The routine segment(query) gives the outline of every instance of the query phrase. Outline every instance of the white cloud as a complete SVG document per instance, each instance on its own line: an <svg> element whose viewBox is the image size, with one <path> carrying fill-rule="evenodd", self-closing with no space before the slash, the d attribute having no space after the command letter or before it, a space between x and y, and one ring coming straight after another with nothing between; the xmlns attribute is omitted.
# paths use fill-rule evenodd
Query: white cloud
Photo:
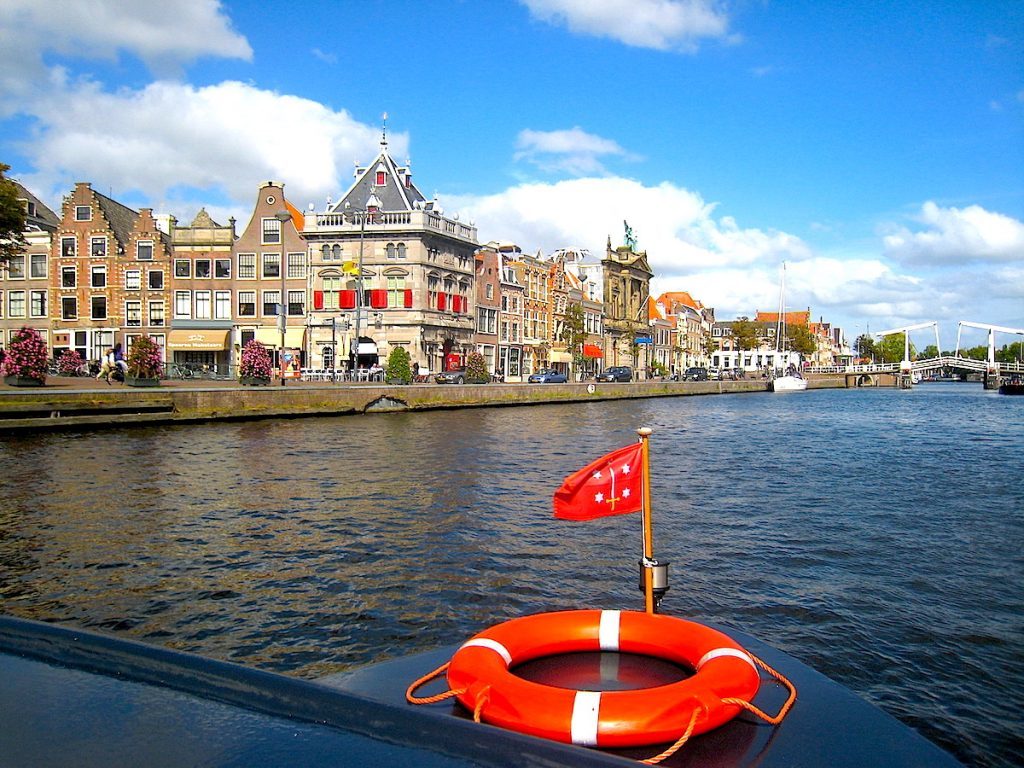
<svg viewBox="0 0 1024 768"><path fill-rule="evenodd" d="M884 237L885 252L889 257L907 264L943 265L959 265L982 262L994 263L1001 262L1024 261L1024 223L1006 215L988 211L977 205L962 208L942 208L930 201L925 203L916 219L921 226L917 231L899 225L894 232Z"/></svg>
<svg viewBox="0 0 1024 768"><path fill-rule="evenodd" d="M82 59L114 61L123 53L137 56L155 73L167 76L177 74L182 66L204 56L251 60L252 50L245 37L234 31L218 0L164 0L154 3L137 3L112 0L69 1L65 0L4 0L0 20L0 102L5 104L4 113L11 114L48 79L42 55L49 53Z"/></svg>
<svg viewBox="0 0 1024 768"><path fill-rule="evenodd" d="M638 159L612 140L588 133L577 127L568 130L546 131L537 131L526 129L520 132L517 138L515 160L525 160L542 170L566 173L575 176L600 175L606 172L600 158L609 156L633 160Z"/></svg>
<svg viewBox="0 0 1024 768"><path fill-rule="evenodd" d="M520 0L534 16L544 22L564 24L573 33L613 39L630 46L663 50L695 51L700 39L728 39L728 17L717 0Z"/></svg>
<svg viewBox="0 0 1024 768"><path fill-rule="evenodd" d="M239 213L248 215L258 182L272 179L286 182L289 198L300 206L343 191L351 184L352 161L366 162L378 150L379 128L358 123L345 111L336 111L308 99L262 90L240 82L226 82L202 88L164 81L153 83L141 90L109 92L89 81L70 85L57 83L50 99L35 104L34 113L39 125L34 142L24 148L37 170L23 180L45 198L55 199L76 181L89 180L101 191L115 190L115 197L134 190L152 201L173 202L182 185L224 196L224 205L239 205ZM388 142L397 157L407 152L407 137L400 133L390 133Z"/></svg>

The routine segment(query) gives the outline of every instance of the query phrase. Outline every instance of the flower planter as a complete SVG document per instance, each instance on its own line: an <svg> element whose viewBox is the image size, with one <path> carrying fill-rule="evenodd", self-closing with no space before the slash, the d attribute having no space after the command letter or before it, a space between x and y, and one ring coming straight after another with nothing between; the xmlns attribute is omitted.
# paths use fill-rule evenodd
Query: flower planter
<svg viewBox="0 0 1024 768"><path fill-rule="evenodd" d="M153 387L160 386L160 380L157 378L139 377L125 376L125 384L129 386L138 387Z"/></svg>
<svg viewBox="0 0 1024 768"><path fill-rule="evenodd" d="M45 380L29 377L17 375L4 376L4 383L10 386L25 387L39 387L44 386Z"/></svg>
<svg viewBox="0 0 1024 768"><path fill-rule="evenodd" d="M269 377L241 376L240 380L241 386L268 386L271 382Z"/></svg>

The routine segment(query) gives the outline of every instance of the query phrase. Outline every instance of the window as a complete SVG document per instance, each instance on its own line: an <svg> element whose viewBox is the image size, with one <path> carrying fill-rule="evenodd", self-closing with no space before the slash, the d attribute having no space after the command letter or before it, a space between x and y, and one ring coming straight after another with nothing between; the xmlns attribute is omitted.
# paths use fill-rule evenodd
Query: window
<svg viewBox="0 0 1024 768"><path fill-rule="evenodd" d="M165 322L165 307L163 301L151 301L149 304L149 322L150 326L164 326Z"/></svg>
<svg viewBox="0 0 1024 768"><path fill-rule="evenodd" d="M492 334L496 333L497 327L498 312L496 309L479 307L477 321L477 331L481 333Z"/></svg>
<svg viewBox="0 0 1024 768"><path fill-rule="evenodd" d="M8 317L14 318L19 317L25 317L26 312L25 299L25 291L19 290L17 291L8 291Z"/></svg>
<svg viewBox="0 0 1024 768"><path fill-rule="evenodd" d="M428 275L428 307L433 308L437 307L438 303L440 284L439 278L433 275Z"/></svg>
<svg viewBox="0 0 1024 768"><path fill-rule="evenodd" d="M87 205L79 205L75 207L75 221L89 221L92 219L92 215L91 207Z"/></svg>
<svg viewBox="0 0 1024 768"><path fill-rule="evenodd" d="M493 299L494 289L493 284L487 284L485 290L486 299L490 300Z"/></svg>
<svg viewBox="0 0 1024 768"><path fill-rule="evenodd" d="M210 319L212 315L211 298L212 300L211 292L207 290L195 291L195 319Z"/></svg>
<svg viewBox="0 0 1024 768"><path fill-rule="evenodd" d="M153 241L139 241L137 244L137 258L140 260L153 260Z"/></svg>
<svg viewBox="0 0 1024 768"><path fill-rule="evenodd" d="M256 253L242 253L238 255L238 277L241 279L256 279Z"/></svg>
<svg viewBox="0 0 1024 768"><path fill-rule="evenodd" d="M73 320L77 319L77 299L74 297L63 297L61 300L61 317L65 320Z"/></svg>
<svg viewBox="0 0 1024 768"><path fill-rule="evenodd" d="M162 270L151 270L148 274L148 285L151 290L162 290L164 286L164 274Z"/></svg>
<svg viewBox="0 0 1024 768"><path fill-rule="evenodd" d="M107 241L106 237L92 237L90 241L90 256L99 258L107 256Z"/></svg>
<svg viewBox="0 0 1024 768"><path fill-rule="evenodd" d="M398 259L406 259L407 257L406 251L406 247L405 243L400 243L397 245Z"/></svg>
<svg viewBox="0 0 1024 768"><path fill-rule="evenodd" d="M340 244L336 244L332 246L332 252L331 250L333 260L342 260L342 250Z"/></svg>
<svg viewBox="0 0 1024 768"><path fill-rule="evenodd" d="M35 290L30 292L30 316L38 318L41 317L46 317L47 297L47 290Z"/></svg>
<svg viewBox="0 0 1024 768"><path fill-rule="evenodd" d="M279 301L280 295L279 291L263 291L263 316L277 316L277 305Z"/></svg>
<svg viewBox="0 0 1024 768"><path fill-rule="evenodd" d="M287 255L287 279L306 279L306 256L305 252L292 252Z"/></svg>
<svg viewBox="0 0 1024 768"><path fill-rule="evenodd" d="M195 271L194 275L196 279L206 279L211 277L211 261L208 259L197 259L195 262Z"/></svg>
<svg viewBox="0 0 1024 768"><path fill-rule="evenodd" d="M93 296L91 299L91 319L98 320L107 319L107 296Z"/></svg>
<svg viewBox="0 0 1024 768"><path fill-rule="evenodd" d="M301 316L305 315L305 291L299 290L297 291L288 291L288 315L293 316Z"/></svg>
<svg viewBox="0 0 1024 768"><path fill-rule="evenodd" d="M231 259L217 259L215 262L215 277L219 279L230 279L231 275Z"/></svg>
<svg viewBox="0 0 1024 768"><path fill-rule="evenodd" d="M17 254L10 257L8 264L8 279L25 279L25 254Z"/></svg>
<svg viewBox="0 0 1024 768"><path fill-rule="evenodd" d="M322 309L329 310L338 310L340 307L340 292L342 289L342 278L338 277L324 277L323 282L324 304Z"/></svg>
<svg viewBox="0 0 1024 768"><path fill-rule="evenodd" d="M388 301L387 306L390 308L401 308L405 307L405 280L404 276L387 276L387 297Z"/></svg>
<svg viewBox="0 0 1024 768"><path fill-rule="evenodd" d="M231 291L215 291L215 297L214 315L216 319L231 319Z"/></svg>
<svg viewBox="0 0 1024 768"><path fill-rule="evenodd" d="M129 327L141 327L141 301L132 300L126 302L126 325Z"/></svg>
<svg viewBox="0 0 1024 768"><path fill-rule="evenodd" d="M174 263L174 276L177 278L191 278L191 261L184 259L176 259Z"/></svg>
<svg viewBox="0 0 1024 768"><path fill-rule="evenodd" d="M137 291L141 290L141 270L126 270L125 275L125 289L129 291Z"/></svg>
<svg viewBox="0 0 1024 768"><path fill-rule="evenodd" d="M384 186L386 182L386 171L376 171L375 186Z"/></svg>
<svg viewBox="0 0 1024 768"><path fill-rule="evenodd" d="M93 265L91 268L91 280L90 285L94 288L102 288L106 287L106 278L107 274L106 269L106 265Z"/></svg>
<svg viewBox="0 0 1024 768"><path fill-rule="evenodd" d="M321 248L321 252L322 260L327 261L334 260L336 261L341 259L341 255L342 253L340 245L335 244L333 245L324 244Z"/></svg>
<svg viewBox="0 0 1024 768"><path fill-rule="evenodd" d="M263 278L280 278L280 254L274 253L262 253L263 265L263 270L262 274Z"/></svg>
<svg viewBox="0 0 1024 768"><path fill-rule="evenodd" d="M174 318L191 318L191 291L175 291L174 296Z"/></svg>
<svg viewBox="0 0 1024 768"><path fill-rule="evenodd" d="M241 317L255 317L256 313L255 309L256 295L256 291L239 291L238 296L238 315Z"/></svg>
<svg viewBox="0 0 1024 768"><path fill-rule="evenodd" d="M267 244L275 244L281 242L281 222L275 218L264 218L262 221L262 243Z"/></svg>
<svg viewBox="0 0 1024 768"><path fill-rule="evenodd" d="M63 237L61 240L61 258L72 258L76 256L77 250L77 239L74 237Z"/></svg>
<svg viewBox="0 0 1024 768"><path fill-rule="evenodd" d="M396 247L394 243L388 243L386 247L386 257L389 259L393 259L397 258L397 251Z"/></svg>
<svg viewBox="0 0 1024 768"><path fill-rule="evenodd" d="M4 298L4 292L0 290L0 318L4 317L4 306L3 302ZM0 332L0 345L2 345L3 338L2 336L2 332Z"/></svg>
<svg viewBox="0 0 1024 768"><path fill-rule="evenodd" d="M30 257L30 277L35 278L47 278L47 254L32 254Z"/></svg>

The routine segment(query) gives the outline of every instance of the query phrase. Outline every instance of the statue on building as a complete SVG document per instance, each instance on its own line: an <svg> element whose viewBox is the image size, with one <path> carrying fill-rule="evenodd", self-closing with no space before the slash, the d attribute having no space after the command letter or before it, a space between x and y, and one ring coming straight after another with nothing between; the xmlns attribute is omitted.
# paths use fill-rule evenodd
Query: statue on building
<svg viewBox="0 0 1024 768"><path fill-rule="evenodd" d="M626 220L623 221L625 231L624 242L625 246L632 251L636 250L637 240L632 229Z"/></svg>

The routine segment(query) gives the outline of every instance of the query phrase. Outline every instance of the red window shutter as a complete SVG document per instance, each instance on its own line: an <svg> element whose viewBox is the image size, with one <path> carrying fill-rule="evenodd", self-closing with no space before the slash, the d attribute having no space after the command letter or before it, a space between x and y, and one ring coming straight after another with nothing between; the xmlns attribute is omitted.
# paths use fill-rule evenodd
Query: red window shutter
<svg viewBox="0 0 1024 768"><path fill-rule="evenodd" d="M383 289L374 289L370 291L370 306L375 309L387 308L387 291Z"/></svg>
<svg viewBox="0 0 1024 768"><path fill-rule="evenodd" d="M404 308L413 308L413 302L412 289L405 289L404 294Z"/></svg>
<svg viewBox="0 0 1024 768"><path fill-rule="evenodd" d="M462 311L462 297L458 295L452 295L452 310L454 313L458 313Z"/></svg>
<svg viewBox="0 0 1024 768"><path fill-rule="evenodd" d="M356 290L342 290L340 293L340 309L354 309L356 305Z"/></svg>
<svg viewBox="0 0 1024 768"><path fill-rule="evenodd" d="M313 293L313 306L314 310L322 310L324 307L324 291L314 290Z"/></svg>
<svg viewBox="0 0 1024 768"><path fill-rule="evenodd" d="M447 295L442 292L438 292L438 300L437 309L443 311L446 309L446 301Z"/></svg>

